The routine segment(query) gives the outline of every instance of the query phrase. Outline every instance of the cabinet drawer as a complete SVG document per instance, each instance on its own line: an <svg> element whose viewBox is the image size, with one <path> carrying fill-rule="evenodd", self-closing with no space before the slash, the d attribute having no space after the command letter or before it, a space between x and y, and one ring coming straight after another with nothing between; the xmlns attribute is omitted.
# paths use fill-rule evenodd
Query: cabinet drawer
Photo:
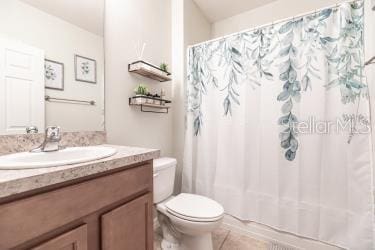
<svg viewBox="0 0 375 250"><path fill-rule="evenodd" d="M51 240L38 246L31 249L32 250L87 250L87 239L88 241L87 234L87 227L88 226L84 225L80 227L70 231Z"/></svg>
<svg viewBox="0 0 375 250"><path fill-rule="evenodd" d="M30 240L52 231L62 226L86 216L119 201L124 200L138 193L152 191L152 164L146 164L141 166L136 167L109 175L62 188L56 190L9 203L0 206L0 249L6 249L15 247Z"/></svg>

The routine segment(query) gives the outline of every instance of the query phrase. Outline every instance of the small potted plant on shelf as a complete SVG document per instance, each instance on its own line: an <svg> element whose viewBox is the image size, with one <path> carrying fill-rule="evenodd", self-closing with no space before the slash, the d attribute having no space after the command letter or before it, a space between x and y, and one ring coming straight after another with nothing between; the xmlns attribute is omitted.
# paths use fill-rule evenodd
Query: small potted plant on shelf
<svg viewBox="0 0 375 250"><path fill-rule="evenodd" d="M136 96L140 96L143 95L143 96L147 95L148 91L147 87L142 84L139 84L137 88L136 87L134 91L136 95Z"/></svg>
<svg viewBox="0 0 375 250"><path fill-rule="evenodd" d="M165 63L161 63L160 65L160 69L166 73L168 72L168 65Z"/></svg>
<svg viewBox="0 0 375 250"><path fill-rule="evenodd" d="M135 88L134 93L135 91L135 96L139 98L135 98L136 103L139 104L143 104L147 102L147 98L142 98L143 96L147 96L148 92L148 91L147 87L142 84L139 84L137 88Z"/></svg>

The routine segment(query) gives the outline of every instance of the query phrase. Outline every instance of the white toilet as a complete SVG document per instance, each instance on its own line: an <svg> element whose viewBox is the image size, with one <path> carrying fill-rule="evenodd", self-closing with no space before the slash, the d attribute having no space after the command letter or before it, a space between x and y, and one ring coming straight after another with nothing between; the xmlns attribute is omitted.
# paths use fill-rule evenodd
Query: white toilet
<svg viewBox="0 0 375 250"><path fill-rule="evenodd" d="M176 196L172 196L174 185L175 173L177 161L171 158L159 158L154 161L154 203L158 212L158 219L163 232L162 249L185 250L213 250L212 243L211 232L220 226L222 222L224 214L224 209L220 204L213 200L203 196L183 193Z"/></svg>

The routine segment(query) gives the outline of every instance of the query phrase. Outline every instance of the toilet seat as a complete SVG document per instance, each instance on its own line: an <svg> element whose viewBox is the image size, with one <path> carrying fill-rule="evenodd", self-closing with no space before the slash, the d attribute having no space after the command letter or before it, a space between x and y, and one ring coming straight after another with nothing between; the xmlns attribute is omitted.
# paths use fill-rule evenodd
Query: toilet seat
<svg viewBox="0 0 375 250"><path fill-rule="evenodd" d="M166 202L165 206L168 212L173 215L182 219L197 222L211 222L219 220L223 217L224 213L224 209L220 204L213 200L203 196L191 194L182 193L171 199Z"/></svg>

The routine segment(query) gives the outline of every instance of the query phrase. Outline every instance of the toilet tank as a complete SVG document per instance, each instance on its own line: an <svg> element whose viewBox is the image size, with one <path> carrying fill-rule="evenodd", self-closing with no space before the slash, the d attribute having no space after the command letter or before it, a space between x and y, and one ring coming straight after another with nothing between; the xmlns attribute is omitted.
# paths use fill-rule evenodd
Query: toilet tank
<svg viewBox="0 0 375 250"><path fill-rule="evenodd" d="M154 199L154 203L158 203L170 197L173 193L176 167L177 163L176 159L170 158L159 158L154 160L153 167L153 175Z"/></svg>

